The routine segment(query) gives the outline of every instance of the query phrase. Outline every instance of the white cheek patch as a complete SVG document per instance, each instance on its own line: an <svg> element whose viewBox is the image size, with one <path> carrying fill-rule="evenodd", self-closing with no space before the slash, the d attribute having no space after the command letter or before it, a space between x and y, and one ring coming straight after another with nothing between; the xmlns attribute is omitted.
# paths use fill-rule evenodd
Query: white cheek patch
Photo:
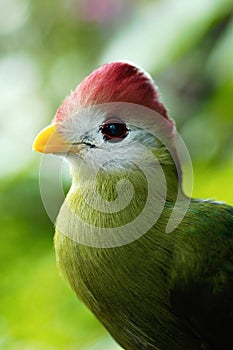
<svg viewBox="0 0 233 350"><path fill-rule="evenodd" d="M133 164L139 162L151 163L151 153L148 149L155 149L160 144L153 134L134 125L126 125L129 130L128 135L120 140L106 140L100 129L104 121L111 116L119 115L116 113L111 113L98 106L94 106L78 111L62 123L59 124L58 130L63 134L65 139L72 144L73 143L84 143L84 145L76 156L79 164L80 162L80 157L92 166L96 168L113 169L127 168ZM72 162L74 166L74 158Z"/></svg>
<svg viewBox="0 0 233 350"><path fill-rule="evenodd" d="M128 139L127 137L121 141L117 142L102 141L101 147L91 148L87 147L82 150L82 157L84 161L90 165L95 169L104 169L109 171L116 170L125 169L140 164L149 165L156 162L154 155L148 147L142 143L136 142L130 134Z"/></svg>

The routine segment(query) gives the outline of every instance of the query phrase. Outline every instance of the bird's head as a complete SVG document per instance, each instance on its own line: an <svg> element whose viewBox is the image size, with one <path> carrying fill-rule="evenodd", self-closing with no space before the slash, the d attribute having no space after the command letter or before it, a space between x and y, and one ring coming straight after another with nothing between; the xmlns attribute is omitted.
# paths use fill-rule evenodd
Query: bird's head
<svg viewBox="0 0 233 350"><path fill-rule="evenodd" d="M173 163L170 153L174 151L173 159L175 155L174 136L175 127L173 121L169 118L164 105L160 102L157 88L149 75L141 69L131 64L124 62L115 62L102 66L89 75L64 101L58 109L51 125L41 131L34 141L34 150L44 153L64 154L70 162L74 177L81 163L86 163L92 167L109 171L116 171L134 166L144 162L153 162L151 155L156 156L157 160L163 164ZM166 152L169 147L170 151Z"/></svg>
<svg viewBox="0 0 233 350"><path fill-rule="evenodd" d="M33 146L34 150L44 153L59 154L65 156L71 166L72 186L60 211L57 222L58 229L70 237L77 232L81 233L84 238L77 237L72 239L90 245L105 247L125 244L135 239L152 227L161 213L166 202L173 203L182 191L180 167L175 140L176 133L174 123L168 116L166 109L160 101L157 89L149 75L139 68L131 64L123 62L117 62L104 65L89 75L64 101L57 111L51 125L41 131L36 138ZM121 231L111 230L114 226L121 227ZM174 222L179 222L175 216Z"/></svg>

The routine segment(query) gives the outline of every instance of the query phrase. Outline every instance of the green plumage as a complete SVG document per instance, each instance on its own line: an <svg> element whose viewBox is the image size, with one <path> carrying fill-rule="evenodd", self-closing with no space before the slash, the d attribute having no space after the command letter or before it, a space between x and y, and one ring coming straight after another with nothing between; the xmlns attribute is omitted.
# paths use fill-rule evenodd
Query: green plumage
<svg viewBox="0 0 233 350"><path fill-rule="evenodd" d="M157 88L148 74L138 67L126 62L113 62L102 66L87 77L65 100L58 109L52 124L40 132L32 147L39 152L65 155L70 165L72 177L72 186L60 210L56 224L55 245L58 267L68 279L74 291L103 324L122 347L127 350L233 350L233 207L224 204L188 198L182 191L182 166L189 158L184 143L177 133L174 124L160 100Z"/></svg>
<svg viewBox="0 0 233 350"><path fill-rule="evenodd" d="M233 207L208 201L192 200L184 219L172 233L165 233L166 225L171 215L175 200L171 194L177 192L177 178L173 164L165 156L163 164L169 188L165 206L159 219L147 234L129 244L113 248L96 248L80 244L57 231L55 237L55 248L59 267L66 276L77 295L92 311L124 349L131 350L157 349L162 350L233 349ZM146 182L141 172L134 168L129 171L121 172L121 176L130 178L136 192L129 206L120 213L105 214L89 208L85 202L85 196L92 196L88 191L88 179L78 181L80 186L73 186L72 191L68 194L67 201L75 212L84 220L97 226L106 227L120 226L139 213L145 203L147 192ZM98 192L108 200L114 200L116 196L116 184L119 179L119 174L100 173L97 182ZM61 218L72 227L69 216ZM91 228L86 234L92 236ZM149 215L153 215L153 209Z"/></svg>

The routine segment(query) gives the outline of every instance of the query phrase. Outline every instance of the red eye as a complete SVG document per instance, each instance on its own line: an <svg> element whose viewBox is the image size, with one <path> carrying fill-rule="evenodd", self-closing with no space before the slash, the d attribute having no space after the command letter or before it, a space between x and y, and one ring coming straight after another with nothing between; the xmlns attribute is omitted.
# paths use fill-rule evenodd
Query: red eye
<svg viewBox="0 0 233 350"><path fill-rule="evenodd" d="M119 141L127 136L128 132L128 130L126 124L121 120L117 118L110 118L112 119L107 119L103 124L100 129L106 140L116 140L118 139Z"/></svg>

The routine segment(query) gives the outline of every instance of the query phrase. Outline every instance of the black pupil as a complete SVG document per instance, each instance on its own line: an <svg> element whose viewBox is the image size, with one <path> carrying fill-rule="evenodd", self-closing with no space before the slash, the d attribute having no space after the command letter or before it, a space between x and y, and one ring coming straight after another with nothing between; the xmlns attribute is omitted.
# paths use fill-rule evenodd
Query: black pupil
<svg viewBox="0 0 233 350"><path fill-rule="evenodd" d="M109 122L102 126L102 133L108 138L121 138L125 137L127 132L127 128L125 124L122 122L115 121L113 122Z"/></svg>

